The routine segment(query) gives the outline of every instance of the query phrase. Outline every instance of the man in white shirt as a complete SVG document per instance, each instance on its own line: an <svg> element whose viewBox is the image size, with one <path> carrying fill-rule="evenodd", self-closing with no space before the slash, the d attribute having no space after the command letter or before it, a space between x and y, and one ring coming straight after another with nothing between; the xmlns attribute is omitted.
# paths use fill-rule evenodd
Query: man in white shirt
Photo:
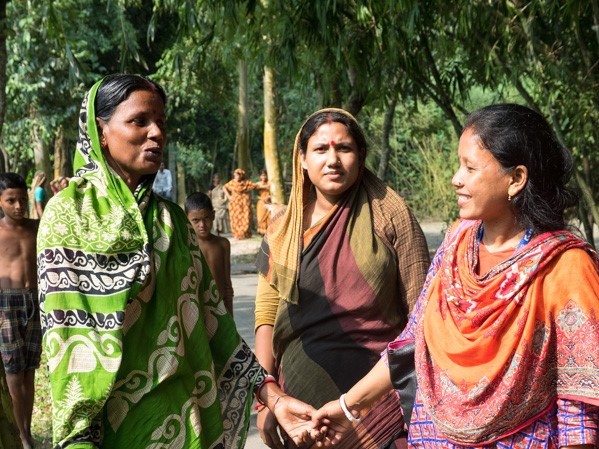
<svg viewBox="0 0 599 449"><path fill-rule="evenodd" d="M162 162L154 180L153 187L154 192L163 197L167 199L172 200L172 178L171 173L165 166L164 162Z"/></svg>

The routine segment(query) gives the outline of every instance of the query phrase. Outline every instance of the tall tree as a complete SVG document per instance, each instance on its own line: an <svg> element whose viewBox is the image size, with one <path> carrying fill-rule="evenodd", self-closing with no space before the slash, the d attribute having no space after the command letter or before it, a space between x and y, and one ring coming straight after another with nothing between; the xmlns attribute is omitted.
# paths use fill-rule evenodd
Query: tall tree
<svg viewBox="0 0 599 449"><path fill-rule="evenodd" d="M271 186L271 192L272 202L278 204L283 204L285 201L285 195L281 173L277 141L277 120L275 70L267 65L264 68L264 81L263 85L264 95L264 156L266 168Z"/></svg>
<svg viewBox="0 0 599 449"><path fill-rule="evenodd" d="M2 136L6 112L6 103L7 67L7 43L6 45L8 27L7 18L7 6L8 0L0 0L0 151L1 157L0 170L4 171L8 171L8 156L4 148Z"/></svg>
<svg viewBox="0 0 599 449"><path fill-rule="evenodd" d="M236 165L244 170L249 171L251 167L251 163L249 149L249 115L248 107L249 103L248 98L248 69L246 61L241 58L238 63L239 76L238 91L238 119L236 139Z"/></svg>

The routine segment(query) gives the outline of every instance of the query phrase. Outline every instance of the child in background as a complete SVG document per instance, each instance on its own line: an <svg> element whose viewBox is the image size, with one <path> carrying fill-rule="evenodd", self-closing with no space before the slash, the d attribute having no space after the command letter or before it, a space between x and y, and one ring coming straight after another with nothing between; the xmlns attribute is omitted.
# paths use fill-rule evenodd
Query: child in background
<svg viewBox="0 0 599 449"><path fill-rule="evenodd" d="M47 178L43 171L37 171L33 176L29 197L30 204L29 205L29 217L35 219L40 219L42 216L46 201L46 193L44 188Z"/></svg>
<svg viewBox="0 0 599 449"><path fill-rule="evenodd" d="M5 215L0 220L0 351L13 404L13 409L23 447L27 449L33 447L34 443L31 433L31 421L34 399L34 383L35 369L39 368L41 351L41 340L40 313L37 292L36 240L39 221L27 218L28 198L26 181L19 175L14 173L2 173L0 177L0 205Z"/></svg>
<svg viewBox="0 0 599 449"><path fill-rule="evenodd" d="M230 243L228 239L214 235L211 232L215 214L210 198L204 193L200 192L196 192L189 195L185 202L185 212L195 231L200 249L206 260L216 283L219 293L224 302L228 312L233 316L233 291L230 274Z"/></svg>

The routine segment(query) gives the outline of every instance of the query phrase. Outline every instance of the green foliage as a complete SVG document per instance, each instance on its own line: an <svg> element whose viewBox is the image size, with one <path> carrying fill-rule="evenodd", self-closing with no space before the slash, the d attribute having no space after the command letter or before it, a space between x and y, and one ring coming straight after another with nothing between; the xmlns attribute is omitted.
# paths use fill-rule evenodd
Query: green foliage
<svg viewBox="0 0 599 449"><path fill-rule="evenodd" d="M457 216L457 204L454 189L451 184L451 179L457 167L457 140L441 109L432 102L420 103L405 101L397 106L390 142L393 151L389 158L386 182L404 197L419 218L452 222ZM381 135L383 118L381 113L374 111L367 119L362 121L370 138L371 151L367 159L367 165L371 167L377 166L381 148L378 144Z"/></svg>
<svg viewBox="0 0 599 449"><path fill-rule="evenodd" d="M191 186L205 185L211 172L217 169L226 180L234 164L237 92L237 63L242 57L249 64L250 132L253 171L262 167L262 68L266 63L277 71L280 143L283 172L289 179L289 159L295 135L305 116L323 106L342 105L357 114L375 142L380 136L383 112L392 97L405 104L397 109L391 145L394 149L389 180L412 202L431 203L422 207L423 213L433 215L444 208L425 193L417 179L430 181L430 190L441 190L433 181L442 175L424 172L452 147L466 112L493 101L517 101L538 109L550 119L562 139L573 152L591 188L599 184L599 152L595 151L599 136L595 123L599 120L599 8L596 0L556 0L465 2L457 10L452 2L437 0L411 0L391 2L380 0L225 0L155 0L151 3L138 0L34 0L8 3L9 42L8 110L3 141L13 169L24 171L31 165L33 128L51 148L56 128L63 126L74 145L78 106L86 88L102 74L122 70L146 73L163 83L169 95L169 148L188 169ZM591 198L597 201L596 187Z"/></svg>

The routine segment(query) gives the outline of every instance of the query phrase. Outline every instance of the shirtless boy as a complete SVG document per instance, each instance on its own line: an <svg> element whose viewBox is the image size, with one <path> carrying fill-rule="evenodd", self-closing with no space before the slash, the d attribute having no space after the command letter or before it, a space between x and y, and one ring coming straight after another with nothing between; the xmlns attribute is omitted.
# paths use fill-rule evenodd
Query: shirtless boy
<svg viewBox="0 0 599 449"><path fill-rule="evenodd" d="M0 205L5 215L0 220L0 351L13 404L13 409L24 449L32 448L34 443L31 433L31 421L34 398L34 382L35 370L40 366L41 340L40 316L37 292L36 255L36 239L39 221L27 218L28 204L27 187L25 181L20 175L13 173L2 173L0 177Z"/></svg>
<svg viewBox="0 0 599 449"><path fill-rule="evenodd" d="M230 244L229 240L223 237L217 236L211 233L213 222L215 218L215 213L210 198L205 194L201 192L197 192L189 195L185 202L185 211L195 231L200 249L207 262L216 283L220 296L223 300L226 308L229 313L233 316L233 291L230 274Z"/></svg>

